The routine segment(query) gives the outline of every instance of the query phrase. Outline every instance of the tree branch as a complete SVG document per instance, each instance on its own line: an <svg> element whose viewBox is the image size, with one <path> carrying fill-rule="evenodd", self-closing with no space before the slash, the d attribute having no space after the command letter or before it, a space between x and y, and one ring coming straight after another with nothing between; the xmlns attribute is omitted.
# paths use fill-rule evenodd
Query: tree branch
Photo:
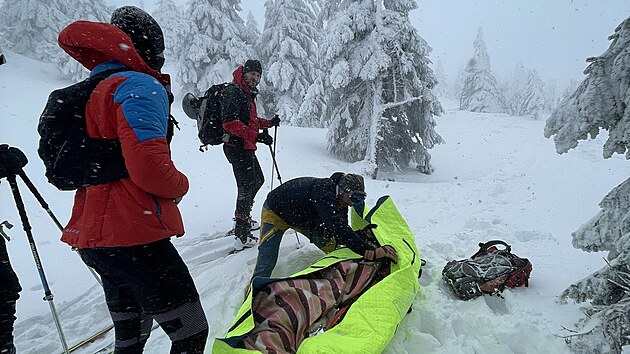
<svg viewBox="0 0 630 354"><path fill-rule="evenodd" d="M379 112L383 113L382 112L390 108L391 108L403 105L423 98L423 96L415 96L417 97L412 97L403 101L390 103L384 104L379 107Z"/></svg>

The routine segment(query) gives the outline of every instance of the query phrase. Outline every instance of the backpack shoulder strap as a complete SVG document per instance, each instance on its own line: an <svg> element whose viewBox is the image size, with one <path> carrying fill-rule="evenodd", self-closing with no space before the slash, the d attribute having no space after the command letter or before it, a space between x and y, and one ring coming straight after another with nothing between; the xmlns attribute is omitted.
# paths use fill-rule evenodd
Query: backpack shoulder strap
<svg viewBox="0 0 630 354"><path fill-rule="evenodd" d="M198 97L198 100L205 99L209 98L210 93L214 91L219 87L222 91L230 86L235 85L235 83L231 82L223 82L225 83L216 84L212 85L205 91L203 96Z"/></svg>
<svg viewBox="0 0 630 354"><path fill-rule="evenodd" d="M85 79L84 81L92 81L99 82L107 78L113 74L120 72L129 71L131 71L127 68L122 67L124 68L117 68L113 69L105 70L99 73L93 75Z"/></svg>

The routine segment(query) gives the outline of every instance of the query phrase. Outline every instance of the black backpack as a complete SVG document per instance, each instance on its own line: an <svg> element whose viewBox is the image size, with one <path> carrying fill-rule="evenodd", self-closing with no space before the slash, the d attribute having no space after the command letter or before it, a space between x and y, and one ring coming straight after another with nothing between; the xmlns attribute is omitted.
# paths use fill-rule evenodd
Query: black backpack
<svg viewBox="0 0 630 354"><path fill-rule="evenodd" d="M182 100L182 106L184 111L188 117L197 121L198 137L201 143L200 151L203 151L203 147L209 145L218 145L228 141L229 135L224 131L222 126L221 109L223 94L226 88L233 84L228 82L211 86L204 95L198 98L193 93L187 93Z"/></svg>
<svg viewBox="0 0 630 354"><path fill-rule="evenodd" d="M44 164L48 181L60 190L72 190L85 186L105 183L128 177L119 141L115 139L97 139L88 137L86 131L85 107L96 85L113 73L129 69L115 69L102 72L73 85L53 91L48 98L47 104L39 120L38 129L40 136L38 153Z"/></svg>
<svg viewBox="0 0 630 354"><path fill-rule="evenodd" d="M443 280L454 294L462 300L467 300L485 294L499 294L507 287L511 288L523 286L528 286L528 280L533 267L528 259L519 257L511 253L511 246L502 241L495 240L484 243L479 243L480 250L468 259L451 261L447 263L442 272ZM504 246L500 250L497 245Z"/></svg>
<svg viewBox="0 0 630 354"><path fill-rule="evenodd" d="M93 91L100 82L115 73L130 70L125 68L119 68L104 71L73 85L53 91L48 98L47 104L39 120L38 129L40 136L38 153L45 166L48 181L60 190L74 190L81 187L106 183L129 177L119 140L115 139L91 138L87 135L85 112L87 103ZM167 143L171 142L177 122L173 116L169 114L167 125ZM172 101L172 94L169 93L169 108Z"/></svg>

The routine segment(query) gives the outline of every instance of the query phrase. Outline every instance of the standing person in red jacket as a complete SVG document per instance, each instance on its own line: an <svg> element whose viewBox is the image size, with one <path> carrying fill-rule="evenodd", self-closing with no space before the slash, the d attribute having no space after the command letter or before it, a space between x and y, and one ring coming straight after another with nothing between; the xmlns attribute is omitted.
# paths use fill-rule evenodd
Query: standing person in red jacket
<svg viewBox="0 0 630 354"><path fill-rule="evenodd" d="M129 177L107 183L79 188L76 193L71 218L63 232L62 241L77 249L83 261L100 274L108 307L115 327L115 353L142 353L154 319L172 340L171 353L201 354L204 350L208 333L208 326L195 285L187 267L170 241L171 236L184 234L184 227L177 205L188 190L188 179L175 166L171 159L167 138L167 122L170 107L167 90L170 86L170 76L160 73L164 60L164 44L162 30L151 16L137 7L125 6L114 11L110 24L85 21L77 21L67 26L59 35L60 46L95 75L110 70L118 70L99 83L86 105L87 134L93 138L119 139Z"/></svg>
<svg viewBox="0 0 630 354"><path fill-rule="evenodd" d="M224 130L229 134L229 139L223 146L224 154L232 167L238 188L234 220L235 224L234 231L236 238L236 249L253 246L256 240L251 233L252 222L251 211L255 197L264 182L264 176L259 163L255 154L257 141L270 146L273 142L273 138L267 133L266 129L275 126L279 126L280 119L276 117L270 120L258 117L255 100L258 93L257 87L260 81L262 70L261 62L249 59L243 66L239 66L233 73L233 85L228 86L224 91L221 108L222 121Z"/></svg>

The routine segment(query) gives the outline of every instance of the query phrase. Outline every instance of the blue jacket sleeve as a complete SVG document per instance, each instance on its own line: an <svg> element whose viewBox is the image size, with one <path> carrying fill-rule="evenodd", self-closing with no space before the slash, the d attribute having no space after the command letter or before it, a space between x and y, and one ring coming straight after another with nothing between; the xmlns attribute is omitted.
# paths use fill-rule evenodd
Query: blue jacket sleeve
<svg viewBox="0 0 630 354"><path fill-rule="evenodd" d="M174 198L182 196L187 192L189 186L186 176L177 169L170 157L170 150L166 140L168 112L168 98L164 87L155 79L148 75L135 72L124 72L116 75L126 77L117 88L114 93L114 103L118 105L117 114L119 137L123 151L123 155L132 181L145 191L153 195L165 198Z"/></svg>

